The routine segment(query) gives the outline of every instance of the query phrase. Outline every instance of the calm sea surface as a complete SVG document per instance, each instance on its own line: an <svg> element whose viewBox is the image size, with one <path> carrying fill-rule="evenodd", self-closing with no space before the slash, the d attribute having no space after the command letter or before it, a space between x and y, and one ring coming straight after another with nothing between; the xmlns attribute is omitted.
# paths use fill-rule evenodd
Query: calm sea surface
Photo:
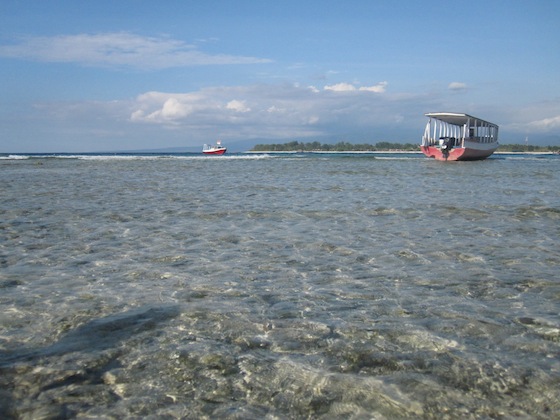
<svg viewBox="0 0 560 420"><path fill-rule="evenodd" d="M488 418L546 419L560 416L560 156L496 155L484 162L442 163L414 155L306 155L238 155L206 157L184 155L102 156L5 156L0 159L0 418L150 418L309 419Z"/></svg>

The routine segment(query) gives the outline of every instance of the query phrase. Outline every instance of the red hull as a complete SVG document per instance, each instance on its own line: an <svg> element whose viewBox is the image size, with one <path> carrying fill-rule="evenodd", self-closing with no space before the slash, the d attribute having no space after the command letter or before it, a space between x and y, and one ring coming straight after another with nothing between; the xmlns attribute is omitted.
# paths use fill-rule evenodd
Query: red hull
<svg viewBox="0 0 560 420"><path fill-rule="evenodd" d="M221 149L213 150L209 150L203 151L203 154L208 155L221 155L225 154L227 149L225 148Z"/></svg>
<svg viewBox="0 0 560 420"><path fill-rule="evenodd" d="M433 146L421 146L421 151L427 156L442 161L462 161L483 160L493 154L497 147L493 147L485 150L469 148L452 148L446 155L440 148Z"/></svg>

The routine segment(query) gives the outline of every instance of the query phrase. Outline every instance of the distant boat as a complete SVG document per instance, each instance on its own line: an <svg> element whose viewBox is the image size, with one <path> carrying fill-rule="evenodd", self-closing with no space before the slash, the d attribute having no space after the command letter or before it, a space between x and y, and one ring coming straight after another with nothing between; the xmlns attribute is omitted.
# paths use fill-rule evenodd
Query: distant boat
<svg viewBox="0 0 560 420"><path fill-rule="evenodd" d="M226 153L227 149L227 148L221 145L221 141L219 140L218 140L216 145L210 145L204 144L203 148L202 153L208 155L222 155Z"/></svg>
<svg viewBox="0 0 560 420"><path fill-rule="evenodd" d="M429 119L422 139L421 150L426 156L443 161L455 161L482 160L492 155L498 147L498 129L497 125L469 115L460 113L442 113L429 113L425 114Z"/></svg>

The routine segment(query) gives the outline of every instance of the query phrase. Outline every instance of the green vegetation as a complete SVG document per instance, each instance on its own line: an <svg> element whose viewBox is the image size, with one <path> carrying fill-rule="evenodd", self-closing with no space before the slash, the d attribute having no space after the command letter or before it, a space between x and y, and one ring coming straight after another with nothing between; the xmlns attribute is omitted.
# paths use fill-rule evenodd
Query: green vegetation
<svg viewBox="0 0 560 420"><path fill-rule="evenodd" d="M414 152L419 151L419 144L403 143L378 142L374 145L368 144L356 144L343 141L333 144L323 144L317 141L307 143L295 141L281 144L257 144L249 151L256 152L349 152L362 151L360 152L375 151L410 151ZM500 144L498 152L538 152L542 153L551 152L560 152L560 146L541 146L514 144Z"/></svg>
<svg viewBox="0 0 560 420"><path fill-rule="evenodd" d="M384 142L379 142L374 145L368 144L356 144L342 141L335 144L323 144L317 141L305 143L303 142L294 141L282 144L259 144L254 146L250 151L261 152L261 151L280 152L338 152L361 151L419 151L419 145L409 143L405 144Z"/></svg>
<svg viewBox="0 0 560 420"><path fill-rule="evenodd" d="M536 146L532 145L510 144L500 144L498 151L503 152L537 152L541 153L552 152L560 152L560 146Z"/></svg>

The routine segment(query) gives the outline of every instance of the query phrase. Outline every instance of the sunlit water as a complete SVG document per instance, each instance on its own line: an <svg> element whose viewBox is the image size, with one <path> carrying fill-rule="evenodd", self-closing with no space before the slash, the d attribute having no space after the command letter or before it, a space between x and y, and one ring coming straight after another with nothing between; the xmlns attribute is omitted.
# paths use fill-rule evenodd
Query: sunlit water
<svg viewBox="0 0 560 420"><path fill-rule="evenodd" d="M560 414L560 158L556 156L495 156L483 162L442 163L414 155L316 155L158 156L6 157L0 160L0 418L229 418L233 419L342 418L552 418Z"/></svg>

